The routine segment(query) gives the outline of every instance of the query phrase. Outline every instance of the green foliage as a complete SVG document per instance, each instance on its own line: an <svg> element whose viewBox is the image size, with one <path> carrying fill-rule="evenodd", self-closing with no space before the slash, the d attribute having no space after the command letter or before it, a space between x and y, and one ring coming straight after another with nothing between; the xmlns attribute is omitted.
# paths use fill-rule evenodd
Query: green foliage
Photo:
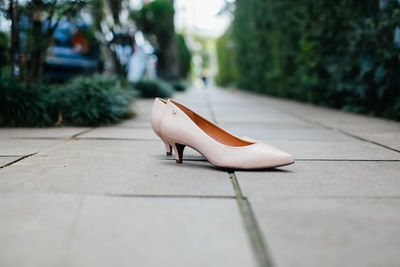
<svg viewBox="0 0 400 267"><path fill-rule="evenodd" d="M188 56L187 51L184 51L183 43L179 44L177 38L174 27L174 10L173 1L169 0L157 0L146 3L139 11L132 11L130 15L135 22L139 30L141 30L156 49L156 54L158 58L157 67L157 73L160 78L170 80L177 79L182 76L182 72L186 72ZM181 59L180 56L184 56Z"/></svg>
<svg viewBox="0 0 400 267"><path fill-rule="evenodd" d="M137 81L134 85L135 89L139 92L141 97L148 98L160 97L163 98L169 97L171 96L173 92L173 88L167 83L163 81L159 80L139 80L141 81Z"/></svg>
<svg viewBox="0 0 400 267"><path fill-rule="evenodd" d="M180 77L187 77L190 71L191 66L191 62L192 56L191 52L187 46L183 35L181 34L177 34L176 37L177 37L177 41L179 54L179 67Z"/></svg>
<svg viewBox="0 0 400 267"><path fill-rule="evenodd" d="M90 126L114 123L131 115L130 105L135 92L131 89L124 88L127 84L115 78L104 78L100 76L95 76L89 77L83 76L74 79L66 84L61 86L55 90L55 93L61 101L58 106L62 119L65 124L74 125Z"/></svg>
<svg viewBox="0 0 400 267"><path fill-rule="evenodd" d="M131 16L135 21L138 27L146 34L153 34L156 36L158 44L161 50L164 46L168 45L174 36L174 8L172 2L167 0L156 0L146 4L138 11L131 13Z"/></svg>
<svg viewBox="0 0 400 267"><path fill-rule="evenodd" d="M55 85L50 85L42 83L34 86L28 90L25 83L18 81L14 78L8 77L1 77L0 82L0 126L39 126L63 125L94 126L104 124L114 123L130 115L130 106L135 93L134 89L128 82L120 80L116 78L105 78L98 76L91 77L78 77L65 84Z"/></svg>
<svg viewBox="0 0 400 267"><path fill-rule="evenodd" d="M236 80L236 66L234 54L233 40L231 38L232 32L232 28L229 28L226 33L221 36L221 37L217 39L216 43L217 57L219 69L218 73L215 78L217 85L221 86L225 86L231 83Z"/></svg>
<svg viewBox="0 0 400 267"><path fill-rule="evenodd" d="M187 82L186 82L182 80L179 80L171 82L170 83L175 91L181 92L186 91L187 87Z"/></svg>
<svg viewBox="0 0 400 267"><path fill-rule="evenodd" d="M55 100L52 96L50 89L48 87L41 85L37 85L27 91L25 84L10 77L0 77L0 126L47 126L53 124L57 116L50 112L55 104Z"/></svg>
<svg viewBox="0 0 400 267"><path fill-rule="evenodd" d="M397 0L380 1L376 0L357 1L353 0L322 0L318 1L306 0L296 3L290 0L273 1L255 0L237 0L232 31L227 33L229 37L222 37L217 44L220 69L228 65L234 65L237 70L236 75L219 74L217 81L221 84L235 82L241 87L254 91L340 108L352 111L400 119L400 48L394 41L394 30L400 26L400 6ZM226 62L233 57L224 56L230 53L223 38L234 39L234 64Z"/></svg>

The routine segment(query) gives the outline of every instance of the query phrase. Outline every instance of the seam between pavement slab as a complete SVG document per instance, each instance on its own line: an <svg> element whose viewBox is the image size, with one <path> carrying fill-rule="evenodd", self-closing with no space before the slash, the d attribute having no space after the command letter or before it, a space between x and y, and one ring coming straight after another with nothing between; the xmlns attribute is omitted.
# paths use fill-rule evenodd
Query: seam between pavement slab
<svg viewBox="0 0 400 267"><path fill-rule="evenodd" d="M221 196L215 195L217 196L207 195L168 195L158 194L160 195L154 194L86 194L89 195L93 195L109 197L118 197L139 198L187 198L196 199L200 198L213 199L234 199L237 197L233 196Z"/></svg>
<svg viewBox="0 0 400 267"><path fill-rule="evenodd" d="M94 129L96 128L94 127L89 129L88 129L78 133L70 137L70 139L75 139L79 136L83 134L87 133L93 130Z"/></svg>
<svg viewBox="0 0 400 267"><path fill-rule="evenodd" d="M15 163L27 158L36 154L38 152L33 153L28 155L26 155L21 157L16 160L13 161L2 166L0 166L0 169L5 168Z"/></svg>
<svg viewBox="0 0 400 267"><path fill-rule="evenodd" d="M347 132L343 130L331 127L320 122L313 121L308 119L303 116L298 115L284 109L280 109L281 111L286 113L294 117L314 125L330 130L336 131L345 135L361 141L373 144L392 151L400 153L400 150L398 150L380 143L370 140L364 138Z"/></svg>
<svg viewBox="0 0 400 267"><path fill-rule="evenodd" d="M359 140L362 141L377 145L378 146L385 148L392 151L400 153L400 150L395 149L385 145L381 144L377 142L366 139L349 133L339 129L335 129L339 132L344 134L348 136Z"/></svg>
<svg viewBox="0 0 400 267"><path fill-rule="evenodd" d="M16 138L19 139L44 139L59 139L68 141L73 140L77 140L77 138L76 137L80 135L90 131L94 129L95 128L90 128L92 129L85 130L72 136L68 138ZM40 152L38 150L37 152L26 155L23 156L9 163L2 166L0 166L0 169L7 167L13 164L30 157ZM52 147L56 146L55 144L54 146L50 146ZM49 146L47 149L50 148ZM9 155L8 157L10 157Z"/></svg>
<svg viewBox="0 0 400 267"><path fill-rule="evenodd" d="M242 194L241 190L235 175L234 172L228 172L229 178L231 181L234 190L235 196L242 219L251 245L258 264L261 267L272 267L274 266L268 252L260 230L257 223L249 202ZM206 92L203 90L206 101L208 107L210 112L212 121L216 124L218 124L214 110L213 110L211 102Z"/></svg>
<svg viewBox="0 0 400 267"><path fill-rule="evenodd" d="M268 252L267 248L262 237L262 235L253 213L251 206L248 200L242 194L238 181L234 172L229 172L229 176L231 180L235 193L237 202L249 238L257 260L260 267L270 267L274 266L271 257Z"/></svg>
<svg viewBox="0 0 400 267"><path fill-rule="evenodd" d="M370 159L372 160L366 159L294 159L297 161L316 161L333 162L400 162L400 160L378 160Z"/></svg>
<svg viewBox="0 0 400 267"><path fill-rule="evenodd" d="M203 89L205 99L210 112L212 121L216 124L218 124L214 110L212 107L211 102L209 99L208 95Z"/></svg>

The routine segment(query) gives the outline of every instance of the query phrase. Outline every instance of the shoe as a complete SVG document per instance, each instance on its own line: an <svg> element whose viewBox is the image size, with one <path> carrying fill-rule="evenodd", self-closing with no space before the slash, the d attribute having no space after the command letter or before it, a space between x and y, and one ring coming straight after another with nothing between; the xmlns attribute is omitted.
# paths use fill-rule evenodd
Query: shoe
<svg viewBox="0 0 400 267"><path fill-rule="evenodd" d="M221 168L236 169L262 169L282 166L294 163L293 157L289 154L282 151L270 145L257 141L250 141L234 136L183 105L170 99L164 107L163 118L156 121L161 121L159 133L164 142L168 143L174 150L177 163L182 163L183 157L183 152L186 145L196 150L201 154L212 164Z"/></svg>
<svg viewBox="0 0 400 267"><path fill-rule="evenodd" d="M165 146L166 154L168 156L172 155L172 148L163 138L160 131L161 124L161 120L164 113L167 102L166 100L160 98L156 98L154 101L152 109L152 113L151 122L152 128L155 133L163 142Z"/></svg>
<svg viewBox="0 0 400 267"><path fill-rule="evenodd" d="M172 147L165 141L164 140L161 134L160 128L161 126L161 121L167 102L166 100L157 97L154 101L152 109L152 115L151 122L152 128L155 133L163 142L165 146L166 154L166 155L171 156L172 154ZM259 142L256 140L252 139L248 137L242 137L242 139L247 141L254 142Z"/></svg>

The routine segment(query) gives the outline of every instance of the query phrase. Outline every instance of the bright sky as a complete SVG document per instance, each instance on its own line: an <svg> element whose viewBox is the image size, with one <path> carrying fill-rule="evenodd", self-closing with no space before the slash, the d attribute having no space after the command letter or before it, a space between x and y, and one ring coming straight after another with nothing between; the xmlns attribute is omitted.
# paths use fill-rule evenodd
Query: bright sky
<svg viewBox="0 0 400 267"><path fill-rule="evenodd" d="M225 5L225 0L175 0L175 22L176 30L179 31L186 29L194 32L200 35L217 37L223 34L229 25L231 20L228 14L218 15L217 14Z"/></svg>

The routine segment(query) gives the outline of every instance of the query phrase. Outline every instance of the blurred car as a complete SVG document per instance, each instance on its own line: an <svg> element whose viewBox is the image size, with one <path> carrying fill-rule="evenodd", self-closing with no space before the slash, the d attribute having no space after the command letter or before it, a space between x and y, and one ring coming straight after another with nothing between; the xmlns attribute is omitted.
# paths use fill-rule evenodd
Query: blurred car
<svg viewBox="0 0 400 267"><path fill-rule="evenodd" d="M85 25L78 26L68 21L61 21L54 34L54 44L47 50L47 54L45 62L44 73L45 77L55 80L65 80L77 75L90 74L102 71L103 65L100 55L100 46L93 33L90 28Z"/></svg>

